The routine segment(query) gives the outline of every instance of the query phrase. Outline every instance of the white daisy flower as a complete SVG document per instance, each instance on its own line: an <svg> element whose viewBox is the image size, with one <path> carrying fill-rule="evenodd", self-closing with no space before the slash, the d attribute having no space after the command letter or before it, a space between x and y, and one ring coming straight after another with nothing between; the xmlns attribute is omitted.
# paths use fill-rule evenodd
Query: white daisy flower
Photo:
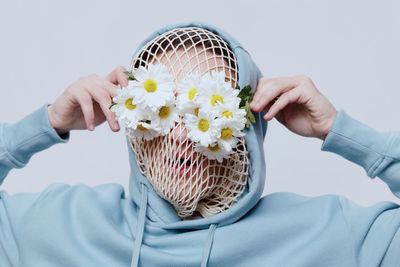
<svg viewBox="0 0 400 267"><path fill-rule="evenodd" d="M214 71L208 74L203 77L201 86L202 88L201 94L198 97L198 103L203 107L205 106L210 108L214 108L218 103L222 104L226 104L230 103L239 105L241 99L238 97L239 91L238 89L233 89L230 83L225 81L225 72L216 72Z"/></svg>
<svg viewBox="0 0 400 267"><path fill-rule="evenodd" d="M239 105L240 101L239 99L239 103L229 103L217 104L218 115L220 118L224 118L226 119L235 121L236 125L237 125L237 129L242 130L245 126L246 120L247 122L246 116L246 112L243 108L239 108Z"/></svg>
<svg viewBox="0 0 400 267"><path fill-rule="evenodd" d="M160 120L156 113L149 108L145 107L141 109L141 113L137 120L131 122L127 125L127 129L126 133L132 138L142 140L142 139L146 140L150 140L158 136L160 136L161 132Z"/></svg>
<svg viewBox="0 0 400 267"><path fill-rule="evenodd" d="M184 117L184 122L186 127L188 131L188 137L194 142L200 142L201 145L206 146L210 145L216 141L216 137L218 133L215 123L215 111L204 109L199 109L198 116L190 114L186 114Z"/></svg>
<svg viewBox="0 0 400 267"><path fill-rule="evenodd" d="M133 122L137 122L142 115L142 110L138 107L137 103L131 93L131 89L127 88L117 89L117 95L113 97L113 101L115 104L109 109L114 112L118 121L121 126L126 127Z"/></svg>
<svg viewBox="0 0 400 267"><path fill-rule="evenodd" d="M150 140L158 136L159 136L159 132L149 126L149 124L139 124L136 130L132 129L127 129L127 133L132 139L136 139L140 140L144 139L145 140Z"/></svg>
<svg viewBox="0 0 400 267"><path fill-rule="evenodd" d="M217 142L220 146L224 148L227 152L231 152L234 147L236 147L238 141L238 137L242 137L245 135L241 130L242 125L241 122L223 117L222 118L218 118L216 121L217 129L218 129Z"/></svg>
<svg viewBox="0 0 400 267"><path fill-rule="evenodd" d="M137 69L133 69L132 73L136 80L130 81L129 86L133 89L132 92L137 102L145 105L149 107L154 111L160 107L165 105L166 101L170 101L173 100L174 96L173 88L174 86L173 78L171 74L169 74L165 66L160 64L149 64L147 69L142 66Z"/></svg>
<svg viewBox="0 0 400 267"><path fill-rule="evenodd" d="M201 90L200 85L201 87L201 76L197 74L189 74L178 83L177 88L177 106L182 114L188 113L192 113L193 111L198 105L196 102L198 95L199 90Z"/></svg>
<svg viewBox="0 0 400 267"><path fill-rule="evenodd" d="M211 144L207 146L203 146L198 143L196 143L194 148L195 150L196 151L203 154L204 155L209 159L216 159L221 164L224 158L229 158L229 154L231 154L227 151L217 143L215 144Z"/></svg>
<svg viewBox="0 0 400 267"><path fill-rule="evenodd" d="M184 117L187 114L191 114L195 116L199 116L198 115L200 109L200 105L195 104L197 105L194 106L190 109L188 109L185 111L184 112L180 110L180 112L179 110L180 114Z"/></svg>
<svg viewBox="0 0 400 267"><path fill-rule="evenodd" d="M173 126L176 124L174 123L179 121L179 113L176 107L175 106L173 101L167 101L166 104L160 107L157 112L157 117L158 115L161 129L161 134L164 135L168 134Z"/></svg>
<svg viewBox="0 0 400 267"><path fill-rule="evenodd" d="M159 136L161 130L159 126L155 120L152 121L148 120L142 120L135 123L137 124L131 125L131 128L127 128L126 132L132 139L136 139L140 140L144 139L145 140L150 140L154 138Z"/></svg>

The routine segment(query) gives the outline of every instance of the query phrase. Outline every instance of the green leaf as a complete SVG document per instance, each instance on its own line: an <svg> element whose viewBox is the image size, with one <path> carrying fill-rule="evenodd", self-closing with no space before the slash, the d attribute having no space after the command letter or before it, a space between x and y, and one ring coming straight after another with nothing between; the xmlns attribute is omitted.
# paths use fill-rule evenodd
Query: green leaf
<svg viewBox="0 0 400 267"><path fill-rule="evenodd" d="M254 95L252 91L251 85L247 85L242 88L241 90L239 86L235 88L240 90L238 96L241 100L239 107L244 109L246 113L246 125L245 123L246 128L249 128L251 124L256 122L255 116L251 110L250 106L250 102L252 101Z"/></svg>
<svg viewBox="0 0 400 267"><path fill-rule="evenodd" d="M251 96L252 92L251 94L251 87L250 85L246 85L246 86L242 88L239 94L239 95L241 94L247 96Z"/></svg>
<svg viewBox="0 0 400 267"><path fill-rule="evenodd" d="M246 124L246 128L249 128L251 124L256 122L256 121L255 117L252 111L251 110L249 102L246 102L245 106L244 107L244 108L246 112L246 120L247 118Z"/></svg>
<svg viewBox="0 0 400 267"><path fill-rule="evenodd" d="M240 90L240 91L238 95L241 99L240 105L238 106L243 107L245 105L246 101L251 102L251 101L253 97L253 93L251 91L251 87L252 86L248 85L244 87Z"/></svg>
<svg viewBox="0 0 400 267"><path fill-rule="evenodd" d="M128 80L135 80L137 79L133 76L132 72L129 71L125 71L124 74L126 74L128 76Z"/></svg>

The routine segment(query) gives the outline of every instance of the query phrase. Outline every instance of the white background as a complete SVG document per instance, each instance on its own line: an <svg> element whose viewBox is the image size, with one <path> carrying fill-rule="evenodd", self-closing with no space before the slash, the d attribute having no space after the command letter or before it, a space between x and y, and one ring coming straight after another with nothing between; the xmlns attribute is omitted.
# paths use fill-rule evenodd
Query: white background
<svg viewBox="0 0 400 267"><path fill-rule="evenodd" d="M400 90L398 85L400 54L400 28L400 1L315 1L185 1L76 1L58 1L44 0L28 1L14 0L0 3L0 75L1 79L0 96L0 122L14 122L46 103L51 103L70 84L82 76L94 73L105 75L118 65L128 66L136 46L153 31L167 24L197 20L216 25L236 37L250 53L266 77L302 74L310 76L323 94L339 109L343 109L351 116L380 131L397 131L400 127L398 118ZM328 193L342 194L362 205L369 205L378 201L388 200L399 202L380 179L369 179L362 168L332 153L320 151L321 140L297 136L273 119L270 123L265 143L267 174L265 194L282 191L288 191L309 196L315 196ZM127 186L129 173L128 151L122 132L113 133L105 122L93 132L85 131L72 131L69 143L57 145L35 155L24 169L12 169L1 188L11 193L25 191L41 191L51 183L58 182L74 184L81 183L92 185L113 182Z"/></svg>

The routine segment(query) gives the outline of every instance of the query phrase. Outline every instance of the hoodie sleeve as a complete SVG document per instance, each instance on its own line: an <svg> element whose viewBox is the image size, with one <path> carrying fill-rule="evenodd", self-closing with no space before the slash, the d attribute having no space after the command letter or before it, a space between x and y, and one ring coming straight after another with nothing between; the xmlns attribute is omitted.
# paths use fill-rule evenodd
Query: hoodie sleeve
<svg viewBox="0 0 400 267"><path fill-rule="evenodd" d="M400 132L379 132L353 118L343 110L339 110L330 131L321 146L321 150L335 153L345 158L362 167L371 179L378 177L385 182L396 197L400 198ZM354 245L354 253L360 266L399 266L400 258L400 211L399 204L387 201L380 202L368 207L361 206L342 196L339 197L340 206L343 212L344 219L349 228L349 237Z"/></svg>
<svg viewBox="0 0 400 267"><path fill-rule="evenodd" d="M39 108L15 123L0 123L0 185L12 168L23 168L34 154L47 148L57 143L65 143L69 141L69 132L60 136L51 125L48 118L48 103ZM18 246L15 239L14 224L24 220L16 220L9 214L19 214L19 218L23 217L21 214L25 214L31 205L40 194L36 193L21 193L11 199L5 191L0 190L0 266L18 266ZM8 210L7 206L14 206Z"/></svg>
<svg viewBox="0 0 400 267"><path fill-rule="evenodd" d="M400 132L379 132L349 116L344 110L339 110L330 131L324 141L321 147L321 151L328 151L333 152L359 165L365 169L367 175L372 179L378 176L382 180L388 185L393 194L400 198Z"/></svg>
<svg viewBox="0 0 400 267"><path fill-rule="evenodd" d="M49 121L47 108L50 104L45 104L20 120L15 123L0 123L0 185L12 168L21 168L25 166L33 155L38 152L44 150L57 143L65 143L69 141L70 131L60 136L51 125Z"/></svg>

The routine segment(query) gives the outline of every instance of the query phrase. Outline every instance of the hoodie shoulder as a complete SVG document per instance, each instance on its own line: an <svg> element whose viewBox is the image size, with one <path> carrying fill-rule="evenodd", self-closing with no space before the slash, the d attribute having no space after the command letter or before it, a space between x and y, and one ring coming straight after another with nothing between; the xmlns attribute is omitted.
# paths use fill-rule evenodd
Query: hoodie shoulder
<svg viewBox="0 0 400 267"><path fill-rule="evenodd" d="M19 193L11 195L4 191L0 191L0 222L7 222L8 228L2 227L3 231L0 235L0 256L4 256L2 248L7 252L6 256L12 259L13 266L32 266L32 259L35 259L35 266L60 266L60 259L62 259L62 266L128 266L130 262L132 239L131 231L133 214L134 210L130 212L131 205L126 200L123 187L118 184L105 184L92 187L82 184L71 185L56 183L49 186L43 191L35 193ZM8 259L1 258L0 266L4 266L3 262ZM118 248L118 253L115 253L115 248ZM2 234L6 234L5 239Z"/></svg>
<svg viewBox="0 0 400 267"><path fill-rule="evenodd" d="M318 216L324 211L328 217L338 217L343 218L340 202L341 195L328 194L311 197L289 192L276 192L264 196L260 199L256 206L251 210L249 215L256 214L256 216L266 217L265 218L282 215L289 217L291 221L296 220L318 220Z"/></svg>

